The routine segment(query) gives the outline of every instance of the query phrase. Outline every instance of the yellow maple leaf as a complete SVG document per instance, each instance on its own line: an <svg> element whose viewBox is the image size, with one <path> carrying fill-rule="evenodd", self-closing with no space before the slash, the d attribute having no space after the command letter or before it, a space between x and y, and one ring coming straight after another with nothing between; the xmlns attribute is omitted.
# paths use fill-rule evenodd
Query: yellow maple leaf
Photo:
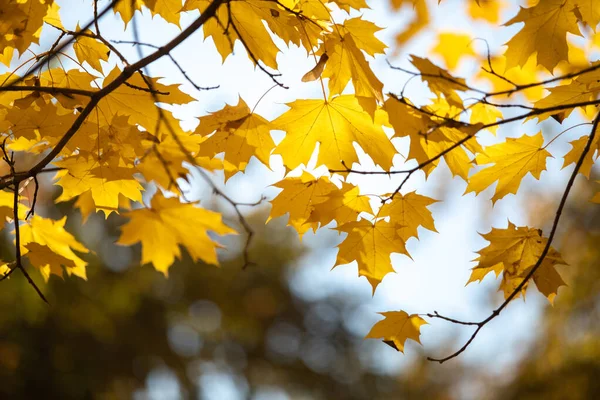
<svg viewBox="0 0 600 400"><path fill-rule="evenodd" d="M38 44L45 16L53 9L51 0L40 0L38 1L3 1L1 5L0 22L0 56L0 61L9 66L15 50L22 55L32 43Z"/></svg>
<svg viewBox="0 0 600 400"><path fill-rule="evenodd" d="M476 103L474 106L470 107L471 114L470 121L471 124L481 123L486 125L492 123L496 122L498 120L503 118L503 114L501 110L495 106L489 104L481 103ZM498 126L494 126L487 129L494 134L497 132Z"/></svg>
<svg viewBox="0 0 600 400"><path fill-rule="evenodd" d="M541 172L545 170L546 159L552 155L542 147L544 139L541 131L536 135L532 136L524 135L519 138L508 138L505 142L486 147L483 153L477 155L476 160L477 165L495 164L478 172L469 178L465 194L474 191L478 194L498 180L498 184L491 201L495 202L510 193L516 194L522 179L530 172L536 179L540 178Z"/></svg>
<svg viewBox="0 0 600 400"><path fill-rule="evenodd" d="M395 131L395 137L410 137L410 145L408 159L414 159L420 164L425 163L448 149L467 136L471 136L478 131L480 124L466 125L458 121L452 124L441 118L432 118L429 114L433 114L451 118L448 114L448 108L440 107L439 111L431 107L425 107L423 112L419 112L404 99L396 99L392 97L385 101L384 107L389 116L389 121ZM466 180L472 165L464 148L475 154L481 152L481 147L475 139L471 139L462 146L457 147L444 155L444 159L453 175L457 175ZM427 163L422 169L427 176L438 166L439 160Z"/></svg>
<svg viewBox="0 0 600 400"><path fill-rule="evenodd" d="M26 255L32 248L35 253L32 263L41 269L42 275L47 279L52 272L62 277L61 265L65 266L69 276L74 275L83 279L87 279L85 266L88 264L73 252L88 253L89 251L85 246L77 241L74 236L65 230L66 216L59 220L52 220L35 215L20 227L20 240L22 248L22 254ZM34 243L38 245L31 245Z"/></svg>
<svg viewBox="0 0 600 400"><path fill-rule="evenodd" d="M114 12L119 14L126 25L132 20L135 11L141 10L144 5L151 11L152 16L159 15L168 22L172 23L179 26L182 1L178 0L129 0L125 1L118 1L113 7Z"/></svg>
<svg viewBox="0 0 600 400"><path fill-rule="evenodd" d="M57 106L52 103L42 103L42 107L28 107L24 109L16 107L10 107L6 115L6 119L11 122L10 128L15 137L23 137L27 139L35 139L39 141L47 140L53 143L59 140L71 126L76 117L74 114L59 114L59 110Z"/></svg>
<svg viewBox="0 0 600 400"><path fill-rule="evenodd" d="M309 221L316 205L327 201L327 195L338 189L326 176L316 178L308 172L303 171L302 176L298 177L286 178L272 185L284 190L271 201L272 207L268 220L289 213L289 218L288 225L292 226L299 232L300 236L311 228L315 231L319 225L318 221Z"/></svg>
<svg viewBox="0 0 600 400"><path fill-rule="evenodd" d="M572 164L576 164L581 156L589 139L589 135L584 135L579 138L570 142L572 148L564 157L564 162L562 168L564 168ZM586 155L580 168L579 172L589 179L592 168L600 150L600 138L596 135L593 140L590 149Z"/></svg>
<svg viewBox="0 0 600 400"><path fill-rule="evenodd" d="M261 2L241 0L229 3L227 7L223 6L217 10L215 18L210 18L203 26L205 38L212 37L214 43L224 62L227 57L233 52L232 44L239 40L247 47L250 59L254 62L261 61L270 68L277 69L276 57L279 50L263 23L263 20L268 21L274 18L273 13L279 18L286 12L274 2ZM212 1L208 0L186 0L182 11L198 9L202 13ZM230 22L228 32L224 33L223 28L217 21ZM289 29L294 30L294 26L288 26ZM256 58L252 58L251 54Z"/></svg>
<svg viewBox="0 0 600 400"><path fill-rule="evenodd" d="M568 60L567 33L579 35L578 19L574 11L577 6L577 0L545 0L530 8L522 8L517 15L506 23L507 26L517 23L523 22L524 26L507 44L508 48L505 54L508 68L519 65L524 66L532 54L537 54L537 62L546 68L549 72L553 71L555 66L562 60Z"/></svg>
<svg viewBox="0 0 600 400"><path fill-rule="evenodd" d="M524 279L538 261L548 239L543 237L540 230L526 227L517 227L509 221L508 227L504 229L492 228L491 232L482 235L490 244L478 252L479 257L474 261L478 261L478 265L472 269L472 274L467 284L476 281L480 281L490 272L494 271L497 277L501 272L503 276L499 290L504 291L504 297L508 298ZM566 285L556 270L554 265L566 264L556 250L551 247L543 262L533 275L533 279L538 289L552 303L557 293L559 286ZM523 288L523 293L527 290L527 284ZM515 298L522 294L518 293Z"/></svg>
<svg viewBox="0 0 600 400"><path fill-rule="evenodd" d="M427 207L438 201L426 196L420 195L415 192L411 192L405 195L398 193L395 195L391 202L384 204L379 212L378 216L383 217L390 217L390 221L398 226L398 233L402 240L406 242L409 238L414 237L418 238L418 227L421 226L434 232L437 232L431 212Z"/></svg>
<svg viewBox="0 0 600 400"><path fill-rule="evenodd" d="M461 59L465 57L474 56L475 54L472 45L472 38L467 34L459 34L451 32L446 32L438 34L438 41L436 45L433 49L433 53L441 56L448 68L452 70L456 69Z"/></svg>
<svg viewBox="0 0 600 400"><path fill-rule="evenodd" d="M318 53L327 54L328 59L322 74L322 78L328 78L329 97L341 94L352 79L355 96L361 100L361 104L365 103L362 109L375 111L375 101L383 101L383 85L372 71L362 51L372 56L384 52L386 45L373 35L381 29L374 24L361 18L353 18L346 21L341 25L336 25L332 31L323 38L323 43Z"/></svg>
<svg viewBox="0 0 600 400"><path fill-rule="evenodd" d="M0 217L3 221L2 222L10 220L11 222L14 217L14 194L6 191L0 191ZM29 208L23 204L19 204L18 210L19 212L18 218L21 220L25 219ZM20 203L22 200L20 197L19 199Z"/></svg>
<svg viewBox="0 0 600 400"><path fill-rule="evenodd" d="M584 83L578 80L574 80L566 84L550 88L548 88L549 94L545 97L535 103L534 106L537 109L551 108L556 106L581 103L595 99L600 90L600 85L595 81L591 84ZM540 122L557 113L556 111L548 113L540 114L536 116ZM575 108L561 110L561 118L567 118Z"/></svg>
<svg viewBox="0 0 600 400"><path fill-rule="evenodd" d="M366 0L332 0L332 2L336 4L339 7L349 13L352 8L356 10L364 9L365 8L369 8L366 2Z"/></svg>
<svg viewBox="0 0 600 400"><path fill-rule="evenodd" d="M46 282L48 281L51 275L55 275L59 277L63 278L63 267L68 268L76 268L76 263L72 260L54 252L47 245L42 245L36 242L31 242L26 245L27 252L25 254L31 264L35 267L39 269Z"/></svg>
<svg viewBox="0 0 600 400"><path fill-rule="evenodd" d="M55 68L48 70L44 70L39 77L39 84L43 86L63 88L77 89L89 91L99 90L99 86L93 82L98 78L87 72L76 69L66 70L62 68ZM61 106L68 109L73 109L84 106L89 100L89 97L78 95L65 95L56 93L51 95L57 99Z"/></svg>
<svg viewBox="0 0 600 400"><path fill-rule="evenodd" d="M420 330L421 326L427 324L425 320L416 314L409 315L404 311L380 312L385 318L375 324L365 338L382 339L387 344L399 351L403 353L406 340L410 339L420 344Z"/></svg>
<svg viewBox="0 0 600 400"><path fill-rule="evenodd" d="M102 126L109 125L116 115L128 115L130 124L138 124L149 130L155 129L159 118L159 112L156 108L154 97L149 91L145 80L139 74L135 74L127 80L127 85L122 85L103 98L98 105L98 113L91 113L88 119ZM180 105L194 101L194 98L180 90L178 85L165 85L158 82L159 78L146 77L151 84L158 102L167 104ZM163 118L168 120L172 129L179 129L179 123L168 110L163 110ZM103 81L104 88L117 78L121 72L116 66Z"/></svg>
<svg viewBox="0 0 600 400"><path fill-rule="evenodd" d="M133 176L138 170L121 164L118 158L113 158L102 162L94 155L77 155L55 162L55 165L64 169L57 172L57 184L63 188L61 195L55 200L59 202L68 201L87 192L91 195L87 200L91 200L91 206L81 208L84 220L88 217L90 211L103 211L106 219L113 212L118 213L119 203L119 197L122 196L133 201L141 202L143 188Z"/></svg>
<svg viewBox="0 0 600 400"><path fill-rule="evenodd" d="M180 245L184 247L194 261L201 260L210 264L218 265L216 248L221 246L208 236L207 232L211 231L220 235L233 234L237 232L224 224L219 213L201 208L192 203L181 203L178 198L166 198L160 191L152 198L151 207L133 211L123 214L131 220L121 227L122 233L117 243L124 245L132 245L141 241L142 247L142 264L152 263L156 270L166 275L175 258L181 259Z"/></svg>
<svg viewBox="0 0 600 400"><path fill-rule="evenodd" d="M236 166L236 170L244 171L251 157L254 156L264 164L268 166L271 151L276 147L270 134L272 128L271 123L259 115L252 113L241 97L236 106L226 105L223 109L200 118L200 124L194 133L207 137L200 145L199 155L212 157L224 152L224 159ZM226 179L237 172L237 171L225 171Z"/></svg>
<svg viewBox="0 0 600 400"><path fill-rule="evenodd" d="M484 20L492 24L497 24L500 20L500 16L502 11L507 5L505 0L471 0L467 2L469 15L475 20Z"/></svg>
<svg viewBox="0 0 600 400"><path fill-rule="evenodd" d="M329 101L319 100L297 100L287 105L292 108L272 122L275 129L285 130L287 134L275 149L274 154L280 154L286 166L292 170L301 164L307 165L318 142L319 146L317 165L325 165L333 169L343 169L342 160L348 167L359 160L353 143L358 144L373 161L385 169L389 169L392 164L392 159L396 151L380 125L374 123L370 116L363 110L355 96L351 95L341 95Z"/></svg>
<svg viewBox="0 0 600 400"><path fill-rule="evenodd" d="M372 223L365 219L349 222L334 229L349 234L339 246L339 250L334 267L347 264L356 261L358 265L358 276L365 276L371 285L374 291L388 273L394 272L390 257L392 253L401 253L411 257L405 247L405 243L399 235L398 230L399 226L393 223L382 220Z"/></svg>
<svg viewBox="0 0 600 400"><path fill-rule="evenodd" d="M411 63L419 70L421 79L428 84L431 91L437 96L443 95L449 105L462 109L464 108L462 100L457 92L469 90L465 80L461 78L457 78L453 76L447 71L437 66L428 59L422 58L411 54Z"/></svg>
<svg viewBox="0 0 600 400"><path fill-rule="evenodd" d="M324 195L326 201L313 203L313 209L307 222L317 222L322 226L326 225L335 220L338 226L348 222L355 221L361 212L373 214L368 197L360 194L359 187L342 181L342 189L336 188Z"/></svg>
<svg viewBox="0 0 600 400"><path fill-rule="evenodd" d="M102 66L99 60L108 61L110 50L105 44L98 40L81 34L76 40L73 46L77 58L82 65L86 61L91 67L97 71L102 72ZM77 30L80 30L79 26L77 26Z"/></svg>

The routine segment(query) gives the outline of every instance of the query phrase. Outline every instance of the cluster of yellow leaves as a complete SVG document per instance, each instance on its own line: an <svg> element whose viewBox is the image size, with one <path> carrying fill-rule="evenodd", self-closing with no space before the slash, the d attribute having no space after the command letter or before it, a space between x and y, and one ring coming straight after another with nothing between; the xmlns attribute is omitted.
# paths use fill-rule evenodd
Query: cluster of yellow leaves
<svg viewBox="0 0 600 400"><path fill-rule="evenodd" d="M52 0L20 1L0 0L0 31L2 34L0 37L0 62L8 66L12 59L15 51L22 55L29 47L33 43L38 43L43 25L45 21L51 21L57 17L58 7Z"/></svg>
<svg viewBox="0 0 600 400"><path fill-rule="evenodd" d="M496 276L502 274L502 280L499 290L503 291L505 298L509 297L523 281L532 268L536 265L544 248L547 244L547 238L543 237L540 230L524 227L517 227L509 222L507 229L499 229L493 228L490 233L481 235L491 243L485 248L479 251L479 256L476 260L478 264L473 270L468 283L475 281L480 281L490 272L495 272ZM550 247L548 253L534 273L533 280L538 290L546 296L552 303L559 287L565 284L555 268L556 265L565 264L560 255L554 248ZM527 281L521 290L524 294L528 286Z"/></svg>

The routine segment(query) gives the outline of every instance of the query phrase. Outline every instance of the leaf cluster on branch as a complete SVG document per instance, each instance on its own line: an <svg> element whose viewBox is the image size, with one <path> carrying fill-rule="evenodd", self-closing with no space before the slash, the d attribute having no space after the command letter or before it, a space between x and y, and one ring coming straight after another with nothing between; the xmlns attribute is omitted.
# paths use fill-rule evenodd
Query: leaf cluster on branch
<svg viewBox="0 0 600 400"><path fill-rule="evenodd" d="M371 68L371 60L386 53L388 47L375 35L383 29L362 15L370 7L365 0L89 0L93 15L74 26L63 25L58 0L0 0L0 61L7 71L0 75L0 127L4 175L0 177L0 209L13 228L16 260L2 264L3 280L19 269L44 301L44 294L27 270L39 270L45 280L64 273L86 279L86 263L78 254L90 251L65 229L65 219L55 220L36 215L40 174L54 174L54 184L63 190L55 202L74 201L85 221L92 213L120 213L127 219L117 243L128 246L141 242L142 264L151 264L164 275L184 248L193 259L217 265L218 241L207 233L245 235L244 266L260 263L248 257L253 231L241 210L259 203L242 203L218 187L210 171L223 171L226 180L244 171L253 157L268 167L272 156L280 156L287 174L273 185L282 191L271 200L270 220L288 214L289 224L301 236L309 230L332 229L343 234L334 267L357 262L359 276L366 277L374 292L388 273L394 272L390 256L396 252L410 257L405 243L418 238L419 228L437 232L429 206L439 201L404 187L421 170L427 178L441 164L466 182L466 192L480 193L495 185L492 203L517 192L528 173L540 180L551 154L548 146L572 127L590 126L564 158L564 167L574 164L548 236L536 228L510 224L482 235L490 244L480 251L468 283L482 280L490 271L500 277L505 300L482 321L468 322L433 313L386 312L366 337L380 338L401 352L407 339L418 340L425 318L475 327L470 340L451 356L430 359L443 362L463 352L481 330L514 299L524 294L532 282L552 303L564 281L554 266L566 263L552 245L564 206L578 174L589 177L600 146L596 131L599 121L600 63L589 61L592 48L599 43L595 31L600 22L600 2L585 0L532 0L517 11L504 0L464 0L466 18L481 21L500 31L520 23L502 55L501 48L475 52L476 39L461 33L441 32L433 53L446 64L447 70L425 57L410 55L410 69L389 65L410 82L419 78L434 96L430 102L420 105L401 92L385 94L383 83ZM171 54L184 40L202 40L211 40L225 64L236 49L243 49L259 74L267 74L276 89L308 84L320 88L323 97L290 101L286 112L272 120L260 115L243 99L200 118L196 130L183 129L171 110L197 100L175 84L166 84L148 72L149 65L166 58L195 91L218 90L218 86L205 86L191 79L188 66ZM240 223L237 231L223 223L221 214L188 200L180 185L193 170L197 171L215 193L231 205ZM495 135L500 126L550 118L567 126L574 111L583 121L546 140L541 131L483 146L478 139L484 131ZM430 28L434 4L423 0L391 0L389 6L414 17L397 33L396 51ZM139 34L140 10L180 27L179 33L160 44L146 43ZM278 72L278 58L290 45L303 49L314 65L297 83ZM349 178L355 175L386 175L398 182L394 191L366 194ZM100 28L102 20L112 14L118 15L135 40L124 41ZM463 57L474 59L481 72L467 80L455 74ZM399 142L409 139L409 154L400 162ZM36 52L38 42L47 36L53 42L46 51ZM159 190L146 205L142 194L151 185ZM134 45L138 57L127 56L123 49ZM26 186L34 184L34 194L22 195ZM274 141L273 131L284 131L283 139ZM504 9L514 14L506 23L503 19ZM183 27L182 15L195 17Z"/></svg>

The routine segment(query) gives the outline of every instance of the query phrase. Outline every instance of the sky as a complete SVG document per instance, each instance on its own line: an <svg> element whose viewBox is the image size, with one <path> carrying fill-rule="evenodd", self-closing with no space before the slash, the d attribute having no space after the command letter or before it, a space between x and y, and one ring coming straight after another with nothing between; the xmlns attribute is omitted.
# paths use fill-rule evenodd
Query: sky
<svg viewBox="0 0 600 400"><path fill-rule="evenodd" d="M495 290L499 282L489 275L481 284L466 285L476 253L487 244L478 233L488 233L492 227L505 227L508 220L518 225L528 225L527 214L522 202L512 194L492 205L490 200L494 187L476 197L472 194L463 196L466 185L460 178L452 178L446 167L441 164L426 182L422 174L416 174L405 187L404 193L416 190L421 194L443 200L431 207L436 223L437 233L419 229L419 240L412 239L406 244L413 260L403 255L391 256L396 273L387 275L373 297L367 279L357 277L357 266L352 264L332 269L341 237L332 230L322 229L316 234L307 233L303 240L309 251L292 270L289 277L292 290L305 299L317 299L335 291L347 292L364 299L363 310L346 324L364 336L378 317L377 312L403 310L409 313L427 313L435 310L445 315L464 320L481 320L501 303L501 295L489 297L490 290ZM149 66L150 76L166 76L166 83L182 83L183 90L197 98L197 102L178 108L175 115L183 119L185 128L195 128L197 117L220 109L226 104L236 104L240 95L251 108L273 84L269 77L254 68L239 43L224 63L210 40L203 41L201 33L197 33L171 53L196 83L207 86L221 85L217 91L196 92L165 58ZM519 300L512 303L501 316L484 328L462 358L475 365L484 365L493 373L503 374L508 371L531 340L546 300L537 293L529 292L526 302ZM436 33L443 31L464 32L487 40L492 50L498 53L514 29L501 36L481 24L470 23L460 12L462 1L445 0L434 14L432 25L435 29L423 33L395 55L390 51L370 62L376 74L385 85L384 92L399 92L408 78L407 74L389 69L387 62L409 68L408 53L423 56L435 45ZM301 98L320 98L321 90L318 82L302 83L300 78L315 65L303 50L277 43L284 51L278 58L283 81L290 89L275 88L256 106L256 112L270 120L287 110L285 103ZM279 156L273 156L270 169L252 161L246 174L237 174L224 187L221 175L214 179L232 197L241 202L255 201L264 194L271 198L279 191L269 186L283 178L284 172ZM387 28L377 36L392 48L396 31L413 16L408 6L395 13L386 6L387 2L370 0L373 10L363 12L365 18ZM436 346L454 337L458 349L473 331L438 320L430 320L431 325L422 327L421 341L431 356L444 356ZM416 343L409 342L403 356L382 343L372 355L373 368L388 373L396 373L416 356ZM562 170L560 156L568 151L567 140L578 137L581 131L565 134L565 139L550 149L557 157L549 162L544 186L558 189L567 179L570 169ZM177 34L178 28L159 19L151 21L147 13L140 21L140 35L145 41L160 45ZM372 176L368 178L352 176L351 181L359 185L362 193L382 193L394 190L402 177ZM81 0L58 0L64 6L61 15L70 29L81 15L91 16L90 1ZM237 383L215 371L207 398L235 398ZM147 394L154 394L156 398L171 398L168 373L160 370L149 381ZM132 38L118 18L110 15L100 23L107 37L125 40ZM499 128L501 137L536 133L541 129L533 122ZM418 105L432 95L415 79L408 87L407 94ZM190 189L193 197L207 199L205 186L198 178ZM467 76L473 73L474 61L464 60L458 72ZM480 387L470 386L463 389L462 398L476 398ZM540 188L539 183L530 176L523 181L523 188ZM497 140L490 134L483 134L481 144L489 144ZM120 46L131 58L136 59L136 49ZM372 162L363 156L363 170L374 169ZM185 27L197 14L192 13L181 21ZM403 168L402 156L396 156L395 168ZM400 153L407 154L407 143L399 142ZM486 49L479 41L475 46L480 53ZM501 18L508 21L511 10ZM285 398L276 394L267 398Z"/></svg>

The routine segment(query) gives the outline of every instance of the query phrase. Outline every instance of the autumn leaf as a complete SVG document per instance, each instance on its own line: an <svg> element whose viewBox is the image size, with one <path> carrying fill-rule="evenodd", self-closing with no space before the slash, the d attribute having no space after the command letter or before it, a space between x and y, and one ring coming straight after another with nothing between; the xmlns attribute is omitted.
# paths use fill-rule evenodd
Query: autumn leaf
<svg viewBox="0 0 600 400"><path fill-rule="evenodd" d="M524 135L519 138L508 138L506 142L486 147L483 153L477 155L476 160L477 165L494 164L474 174L469 179L465 194L475 191L477 195L497 181L499 181L491 201L495 202L510 193L516 194L522 179L530 172L536 179L540 179L541 172L545 170L546 159L552 155L542 147L544 140L541 131L536 135L532 136Z"/></svg>
<svg viewBox="0 0 600 400"><path fill-rule="evenodd" d="M469 87L464 79L455 77L445 70L433 64L430 60L413 55L411 55L411 63L419 70L421 79L428 84L431 91L438 96L443 95L449 105L460 108L464 108L462 101L458 93L469 89Z"/></svg>
<svg viewBox="0 0 600 400"><path fill-rule="evenodd" d="M434 232L437 232L434 224L434 220L431 212L427 207L438 201L426 196L420 195L415 192L411 192L405 195L397 193L390 202L383 205L378 215L381 217L390 217L390 221L398 226L398 233L402 240L406 242L409 238L414 237L418 238L418 227L423 227Z"/></svg>
<svg viewBox="0 0 600 400"><path fill-rule="evenodd" d="M207 137L200 145L199 155L213 157L224 152L224 159L236 166L238 171L244 171L251 157L255 156L264 164L268 166L271 151L275 146L270 134L272 128L271 123L259 115L252 112L244 101L240 98L236 106L227 105L221 110L200 118L200 124L194 133ZM237 171L226 172L226 179Z"/></svg>
<svg viewBox="0 0 600 400"><path fill-rule="evenodd" d="M346 223L336 228L336 230L349 234L340 245L337 258L334 267L357 261L359 276L365 276L371 285L374 291L388 273L394 272L390 257L392 253L401 253L410 257L405 247L405 242L400 236L398 231L400 227L396 224L380 220L373 223L365 219Z"/></svg>
<svg viewBox="0 0 600 400"><path fill-rule="evenodd" d="M322 74L322 78L329 78L328 86L330 98L343 92L350 80L352 80L355 95L361 104L366 103L363 107L366 111L375 109L375 101L383 102L383 85L372 71L362 52L364 51L371 56L382 54L387 46L373 35L381 29L374 24L361 18L353 18L348 20L342 25L336 25L334 30L323 39L323 44L319 51L329 57ZM371 99L370 106L368 99Z"/></svg>
<svg viewBox="0 0 600 400"><path fill-rule="evenodd" d="M86 61L90 66L97 71L102 72L102 67L100 61L108 61L110 51L108 47L103 43L100 40L89 37L85 35L80 35L73 45L77 58L82 65ZM79 30L79 25L76 29Z"/></svg>
<svg viewBox="0 0 600 400"><path fill-rule="evenodd" d="M457 175L467 180L471 165L465 149L469 150L472 154L480 153L482 150L476 139L467 140L464 146L454 146L457 142L474 135L480 128L481 124L467 125L458 121L450 123L445 119L448 115L441 110L434 110L430 108L426 108L420 113L416 107L403 99L396 99L392 97L386 100L384 107L388 114L390 123L395 131L395 137L410 137L410 143L408 159L415 159L421 166L426 175L432 172L440 162L434 158L444 153L443 157L451 171L453 175ZM440 118L433 118L429 115L441 113ZM452 147L451 151L445 152Z"/></svg>
<svg viewBox="0 0 600 400"><path fill-rule="evenodd" d="M316 201L313 205L313 209L307 222L318 222L322 227L334 221L339 225L356 220L360 213L374 214L373 213L368 196L361 195L359 187L342 181L342 188L336 188L323 195L324 201Z"/></svg>
<svg viewBox="0 0 600 400"><path fill-rule="evenodd" d="M577 24L578 20L575 11L579 1L575 0L545 0L532 7L522 8L517 15L505 24L509 26L513 24L523 22L524 26L507 44L508 48L505 54L507 61L507 69L518 65L523 66L528 60L531 54L537 54L537 62L545 67L549 72L553 71L555 66L562 60L568 59L567 33L578 35L581 33Z"/></svg>
<svg viewBox="0 0 600 400"><path fill-rule="evenodd" d="M27 255L28 251L34 251L30 260L40 270L47 281L51 273L62 277L62 271L61 266L64 266L69 276L74 275L87 280L86 269L87 263L73 252L88 253L89 251L85 246L76 240L74 236L65 230L66 216L59 220L55 220L44 218L34 215L27 224L20 226L20 240L23 254Z"/></svg>
<svg viewBox="0 0 600 400"><path fill-rule="evenodd" d="M361 108L355 96L349 95L343 95L334 98L330 101L316 100L298 100L288 104L291 109L273 121L274 129L280 129L286 131L286 136L275 148L274 154L280 154L288 168L293 169L302 164L307 165L315 148L319 144L317 165L325 165L333 169L343 168L342 162L349 166L358 161L354 143L358 144L373 160L377 164L386 169L390 167L395 150L393 146L381 127L375 124L369 115Z"/></svg>
<svg viewBox="0 0 600 400"><path fill-rule="evenodd" d="M288 225L293 226L298 232L301 235L310 229L316 230L319 225L318 221L313 220L309 222L316 206L321 203L325 203L328 199L327 195L338 189L327 177L322 177L316 178L308 172L304 171L301 177L289 177L272 185L284 190L271 201L272 207L269 217L269 220L283 215L289 213Z"/></svg>
<svg viewBox="0 0 600 400"><path fill-rule="evenodd" d="M419 316L415 314L409 315L403 311L392 311L379 313L385 317L373 326L365 338L382 339L387 344L399 351L403 353L406 340L410 339L420 344L420 327L428 323Z"/></svg>
<svg viewBox="0 0 600 400"><path fill-rule="evenodd" d="M468 8L468 12L471 17L476 20L483 20L491 24L497 24L500 20L501 12L507 5L505 0L470 0L466 2Z"/></svg>
<svg viewBox="0 0 600 400"><path fill-rule="evenodd" d="M301 37L300 32L292 21L293 17L289 15L287 11L277 6L275 2L234 1L227 7L220 7L217 13L217 17L207 21L203 28L205 38L212 37L214 43L224 62L227 57L233 52L232 44L239 40L248 50L248 56L255 63L260 60L267 66L274 69L278 67L276 57L279 50L262 21L270 21L269 26L275 33L300 46ZM202 12L210 5L210 0L186 0L182 10L186 11L197 9ZM224 35L223 28L219 25L219 21L230 21L228 33ZM275 18L284 20L283 24L273 21Z"/></svg>
<svg viewBox="0 0 600 400"><path fill-rule="evenodd" d="M63 188L61 195L57 198L57 202L68 201L85 193L89 192L91 205L82 209L84 220L88 217L91 211L103 211L106 219L113 212L118 213L121 196L136 202L141 202L143 188L133 176L138 170L121 164L118 158L105 161L101 161L92 155L81 155L67 158L57 162L57 166L64 169L57 173L57 184Z"/></svg>
<svg viewBox="0 0 600 400"><path fill-rule="evenodd" d="M176 105L186 104L195 100L191 96L182 92L177 85L165 85L158 82L160 78L147 78L148 82L137 73L131 78L127 80L127 85L122 85L100 101L98 107L100 111L97 117L94 112L91 116L91 120L102 125L108 125L116 115L128 115L130 124L138 124L150 131L156 128L160 115L154 99L161 103ZM104 80L103 87L107 87L121 72L116 66ZM172 117L169 111L163 109L163 119L169 120L170 126L179 129L179 122ZM148 83L150 83L152 88L155 92L154 96L149 92Z"/></svg>
<svg viewBox="0 0 600 400"><path fill-rule="evenodd" d="M509 222L508 227L504 229L493 228L490 233L482 235L484 239L490 242L488 246L479 251L478 264L473 270L470 278L467 284L476 281L480 281L490 272L494 271L497 277L501 272L503 275L499 290L504 291L504 297L508 298L521 283L526 276L538 261L544 248L549 240L542 236L541 230L524 227L518 227ZM566 285L554 267L565 263L561 256L554 248L551 248L539 267L533 275L533 280L539 290L552 304L559 287ZM521 292L525 293L527 286L526 284Z"/></svg>
<svg viewBox="0 0 600 400"><path fill-rule="evenodd" d="M439 33L437 45L433 49L434 54L437 54L442 57L447 67L452 70L456 69L460 60L464 57L474 56L475 53L472 47L472 38L466 34L457 34L450 32Z"/></svg>
<svg viewBox="0 0 600 400"><path fill-rule="evenodd" d="M208 236L207 232L210 231L220 235L235 234L234 230L223 223L220 214L212 211L200 208L191 203L182 203L176 198L167 198L159 191L152 199L150 207L136 210L123 214L130 219L126 224L121 227L122 233L117 243L124 245L132 245L141 241L142 247L142 264L152 263L156 270L166 275L175 258L180 259L181 255L180 245L186 249L191 258L195 261L201 260L207 263L218 265L216 248L221 246ZM192 236L188 229L194 227Z"/></svg>
<svg viewBox="0 0 600 400"><path fill-rule="evenodd" d="M573 147L564 157L563 169L572 164L577 164L589 140L589 135L585 135L569 143ZM590 149L584 158L580 168L578 172L589 178L590 176L592 167L598 156L598 151L600 151L600 137L594 136Z"/></svg>

